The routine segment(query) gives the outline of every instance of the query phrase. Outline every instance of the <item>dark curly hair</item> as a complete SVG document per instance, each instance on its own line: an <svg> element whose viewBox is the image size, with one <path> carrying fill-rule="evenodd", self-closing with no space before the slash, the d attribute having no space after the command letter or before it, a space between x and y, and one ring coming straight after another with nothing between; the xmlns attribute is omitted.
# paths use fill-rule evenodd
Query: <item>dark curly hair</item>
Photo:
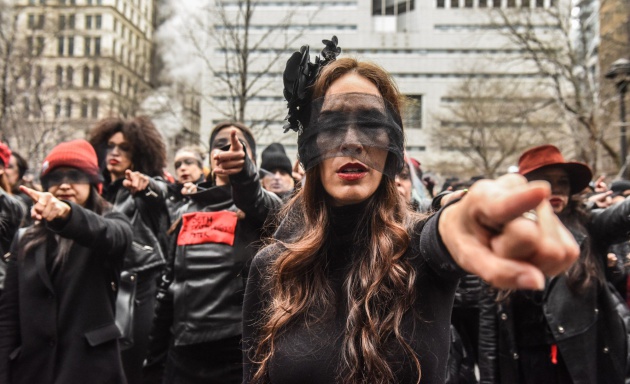
<svg viewBox="0 0 630 384"><path fill-rule="evenodd" d="M99 158L99 164L107 181L109 180L109 173L106 168L104 162L106 151L107 143L110 137L119 132L123 134L125 139L131 146L133 170L140 172L152 177L157 176L162 176L166 163L166 147L161 135L152 122L148 117L141 116L132 118L127 120L117 117L106 118L99 121L91 130L89 141L94 146Z"/></svg>

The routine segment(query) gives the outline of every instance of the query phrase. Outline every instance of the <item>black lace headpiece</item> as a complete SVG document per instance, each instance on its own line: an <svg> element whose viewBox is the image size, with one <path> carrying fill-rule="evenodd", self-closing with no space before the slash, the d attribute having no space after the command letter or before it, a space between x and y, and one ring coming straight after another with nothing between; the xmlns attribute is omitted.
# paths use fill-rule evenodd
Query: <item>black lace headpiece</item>
<svg viewBox="0 0 630 384"><path fill-rule="evenodd" d="M317 55L314 63L310 63L309 49L309 45L302 46L298 52L294 52L287 62L283 75L284 89L284 96L287 101L288 114L285 119L288 123L284 125L284 131L293 130L300 133L308 122L309 118L309 107L312 100L312 86L323 67L335 60L337 56L341 53L341 48L337 46L339 40L334 35L331 40L321 40L326 45L321 52L321 58Z"/></svg>

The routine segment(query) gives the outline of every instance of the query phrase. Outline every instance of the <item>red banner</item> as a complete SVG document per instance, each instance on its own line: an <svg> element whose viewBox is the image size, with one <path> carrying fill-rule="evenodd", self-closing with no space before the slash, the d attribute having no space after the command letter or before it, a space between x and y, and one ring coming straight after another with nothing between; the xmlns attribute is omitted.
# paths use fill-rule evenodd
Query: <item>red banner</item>
<svg viewBox="0 0 630 384"><path fill-rule="evenodd" d="M237 223L237 216L235 212L225 211L217 212L197 212L184 214L182 218L182 226L178 236L177 245L188 245L210 243L222 243L232 246L234 242L235 231Z"/></svg>

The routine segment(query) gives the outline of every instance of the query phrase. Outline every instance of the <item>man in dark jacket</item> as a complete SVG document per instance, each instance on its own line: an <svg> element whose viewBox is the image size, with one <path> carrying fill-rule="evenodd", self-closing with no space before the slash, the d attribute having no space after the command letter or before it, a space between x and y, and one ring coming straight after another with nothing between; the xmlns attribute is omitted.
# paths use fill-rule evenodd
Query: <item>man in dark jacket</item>
<svg viewBox="0 0 630 384"><path fill-rule="evenodd" d="M169 348L164 378L164 383L173 383L183 379L188 383L241 383L242 371L240 340L242 333L242 306L244 289L250 262L257 250L263 227L269 213L277 209L282 204L278 197L262 188L254 161L255 142L249 129L240 123L222 123L213 129L210 142L211 152L212 180L197 187L196 192L189 195L191 201L179 210L180 221L175 233L173 261L168 265L158 302L149 363L168 342Z"/></svg>

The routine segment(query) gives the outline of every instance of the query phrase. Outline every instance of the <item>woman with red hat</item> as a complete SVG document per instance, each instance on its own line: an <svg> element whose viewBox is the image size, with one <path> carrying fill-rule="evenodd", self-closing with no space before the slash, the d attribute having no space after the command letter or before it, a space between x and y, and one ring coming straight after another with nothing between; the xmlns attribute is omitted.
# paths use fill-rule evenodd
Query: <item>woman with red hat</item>
<svg viewBox="0 0 630 384"><path fill-rule="evenodd" d="M625 240L630 229L630 200L605 210L587 211L578 194L588 186L592 176L590 168L584 163L566 161L558 149L550 144L528 149L519 159L519 173L529 180L545 180L551 185L551 193L548 200L554 212L575 238L581 249L580 258L565 272L546 280L544 291L504 291L482 298L480 322L480 367L482 383L624 383L628 367L628 347L626 330L622 324L623 318L615 308L622 300L607 284L604 274L607 247L613 243Z"/></svg>
<svg viewBox="0 0 630 384"><path fill-rule="evenodd" d="M119 276L125 254L131 245L132 231L128 219L121 213L113 212L110 205L98 194L102 181L95 151L86 140L76 140L59 144L48 155L42 165L41 179L45 192L40 192L22 186L21 190L35 202L30 212L36 224L20 231L12 246L4 292L0 299L0 382L9 384L26 383L125 383L117 339L121 335L114 321L115 303Z"/></svg>

